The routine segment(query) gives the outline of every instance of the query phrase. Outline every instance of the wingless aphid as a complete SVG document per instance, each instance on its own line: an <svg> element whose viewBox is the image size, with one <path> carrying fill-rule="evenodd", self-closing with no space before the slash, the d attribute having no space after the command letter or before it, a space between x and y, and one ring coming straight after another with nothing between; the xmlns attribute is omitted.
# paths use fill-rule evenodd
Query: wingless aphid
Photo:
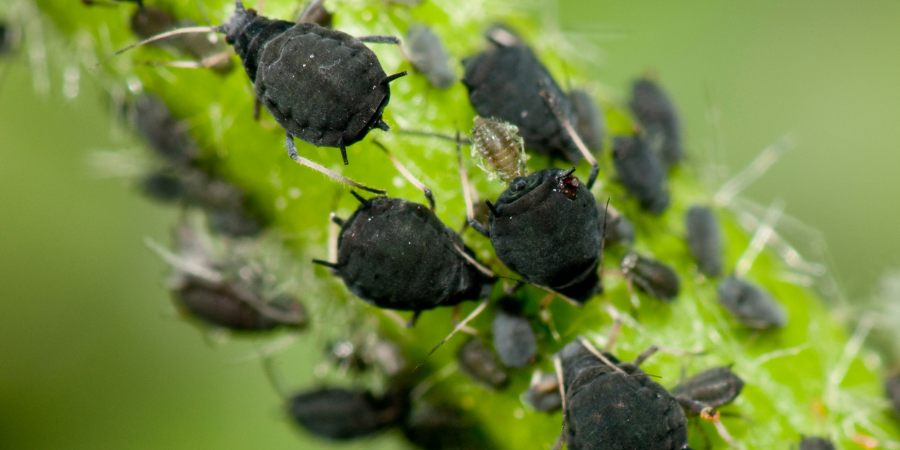
<svg viewBox="0 0 900 450"><path fill-rule="evenodd" d="M681 137L682 132L678 113L668 96L654 81L645 78L634 81L630 106L632 111L641 125L643 136L665 164L671 166L679 162L683 156Z"/></svg>
<svg viewBox="0 0 900 450"><path fill-rule="evenodd" d="M424 74L431 84L440 89L447 89L456 82L456 75L450 65L450 57L440 39L428 25L413 25L407 31L405 49L409 60L417 70Z"/></svg>
<svg viewBox="0 0 900 450"><path fill-rule="evenodd" d="M639 135L632 136L619 136L615 138L613 146L613 160L617 173L618 181L623 184L630 194L637 198L642 208L654 214L660 214L668 208L670 202L670 198L666 188L667 175L662 163L657 154L653 152Z"/></svg>
<svg viewBox="0 0 900 450"><path fill-rule="evenodd" d="M680 284L677 273L670 267L658 261L641 256L634 252L629 252L623 259L621 263L622 272L629 284L635 284L643 291L658 299L670 302L677 298Z"/></svg>
<svg viewBox="0 0 900 450"><path fill-rule="evenodd" d="M685 217L687 233L687 239L690 251L696 261L701 272L712 277L720 277L722 270L722 240L720 226L713 210L705 206L693 205L687 212Z"/></svg>
<svg viewBox="0 0 900 450"><path fill-rule="evenodd" d="M719 300L723 307L727 310L744 326L755 329L782 328L787 324L787 318L783 310L767 291L736 276L732 276L722 281L718 289Z"/></svg>
<svg viewBox="0 0 900 450"><path fill-rule="evenodd" d="M703 403L714 408L731 403L741 392L745 382L731 371L730 367L716 367L701 372L680 383L670 391L677 398L686 399Z"/></svg>
<svg viewBox="0 0 900 450"><path fill-rule="evenodd" d="M606 131L605 122L602 112L588 93L582 90L575 89L570 92L569 96L573 107L574 121L575 128L584 143L591 152L595 153L601 150Z"/></svg>
<svg viewBox="0 0 900 450"><path fill-rule="evenodd" d="M365 190L379 193L383 192L354 182L298 155L293 139L297 137L312 145L341 148L343 160L347 164L346 147L363 139L372 128L390 129L381 117L390 97L389 82L405 75L405 71L387 77L377 57L363 42L399 44L399 39L389 36L370 36L359 38L309 22L296 23L263 17L237 0L234 14L222 26L184 28L161 34L122 50L118 54L136 46L178 34L215 31L226 34L226 42L233 46L254 86L256 95L286 131L286 144L291 158L332 178Z"/></svg>
<svg viewBox="0 0 900 450"><path fill-rule="evenodd" d="M497 358L488 348L476 339L471 339L459 348L457 354L457 360L460 371L474 381L493 389L500 389L506 386L509 378Z"/></svg>
<svg viewBox="0 0 900 450"><path fill-rule="evenodd" d="M296 394L288 400L288 411L297 423L303 428L313 434L333 440L347 440L365 437L401 424L409 412L408 400L405 392L392 388L383 396L376 397L367 391L350 390L338 388L324 388Z"/></svg>
<svg viewBox="0 0 900 450"><path fill-rule="evenodd" d="M500 308L496 313L491 325L491 334L494 347L502 363L507 367L524 368L534 362L537 351L537 346L534 332L527 318L519 310L521 305L514 299L508 298L500 301Z"/></svg>

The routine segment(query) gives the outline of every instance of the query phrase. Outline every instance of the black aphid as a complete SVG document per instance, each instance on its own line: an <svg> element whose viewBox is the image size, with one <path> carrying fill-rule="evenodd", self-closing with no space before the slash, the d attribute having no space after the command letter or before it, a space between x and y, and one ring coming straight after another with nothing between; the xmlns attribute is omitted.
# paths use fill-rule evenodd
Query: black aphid
<svg viewBox="0 0 900 450"><path fill-rule="evenodd" d="M606 222L604 237L604 247L610 243L617 243L625 246L629 246L634 242L636 235L635 225L622 213L614 208L612 205L608 205L605 211L601 211L601 214L608 214L609 217L605 219L601 217L601 221L605 220Z"/></svg>
<svg viewBox="0 0 900 450"><path fill-rule="evenodd" d="M174 117L164 102L157 97L149 95L140 97L134 102L135 122L137 130L143 137L153 152L164 161L177 165L191 165L197 162L201 156L201 152L195 141L187 131L187 125Z"/></svg>
<svg viewBox="0 0 900 450"><path fill-rule="evenodd" d="M508 377L494 354L485 346L476 339L472 339L461 346L457 352L457 360L460 371L474 381L495 389L500 389L506 386L508 381Z"/></svg>
<svg viewBox="0 0 900 450"><path fill-rule="evenodd" d="M629 252L623 259L621 265L623 273L628 281L636 285L645 292L658 299L671 302L678 296L680 283L677 273L670 267L658 261L641 256L633 252Z"/></svg>
<svg viewBox="0 0 900 450"><path fill-rule="evenodd" d="M896 413L900 418L900 374L895 374L887 379L885 383L885 389L887 396L891 403Z"/></svg>
<svg viewBox="0 0 900 450"><path fill-rule="evenodd" d="M553 411L561 407L562 401L559 388L559 383L557 377L552 373L544 374L540 370L536 370L533 374L529 387L525 394L526 401L538 412L548 412Z"/></svg>
<svg viewBox="0 0 900 450"><path fill-rule="evenodd" d="M615 138L613 148L613 160L619 180L631 194L637 198L642 208L654 214L659 214L669 207L670 198L665 186L667 180L667 176L660 159L640 136L634 136L619 136Z"/></svg>
<svg viewBox="0 0 900 450"><path fill-rule="evenodd" d="M172 293L178 305L191 315L212 325L238 331L264 331L282 327L303 327L306 323L305 310L291 297L283 296L267 301L249 287L238 281L228 282L211 282L198 277L187 277Z"/></svg>
<svg viewBox="0 0 900 450"><path fill-rule="evenodd" d="M216 30L226 34L226 42L232 44L254 86L257 97L269 110L277 121L287 132L288 149L293 158L296 153L292 138L297 137L314 146L339 147L346 165L347 159L345 147L361 140L373 128L390 129L381 117L390 97L389 83L405 73L386 76L377 57L363 42L399 44L395 37L379 36L357 38L341 31L324 28L317 24L307 22L295 23L261 17L252 9L248 10L237 0L235 12L226 24Z"/></svg>
<svg viewBox="0 0 900 450"><path fill-rule="evenodd" d="M654 82L648 79L639 79L633 83L632 99L630 105L632 111L641 125L643 134L650 146L661 158L664 163L670 166L679 162L683 156L681 137L681 127L678 114L667 94Z"/></svg>
<svg viewBox="0 0 900 450"><path fill-rule="evenodd" d="M582 154L548 103L548 98L553 99L562 117L572 123L574 115L571 102L530 48L509 32L504 32L502 36L512 36L508 39L499 39L489 33L493 48L463 60L465 71L463 82L469 91L469 99L479 116L498 119L516 125L528 148L540 153L561 157L575 163L582 159Z"/></svg>
<svg viewBox="0 0 900 450"><path fill-rule="evenodd" d="M405 394L392 389L382 397L376 397L366 391L357 391L335 388L325 388L298 394L290 399L288 405L289 412L299 425L308 431L319 436L334 440L346 440L364 437L394 426L400 425L408 413L409 407Z"/></svg>
<svg viewBox="0 0 900 450"><path fill-rule="evenodd" d="M757 329L776 328L783 328L787 322L786 313L769 293L763 289L735 276L732 276L722 281L718 289L719 300L723 307L727 310L744 326Z"/></svg>
<svg viewBox="0 0 900 450"><path fill-rule="evenodd" d="M472 150L472 157L479 156L482 161L481 167L491 177L495 177L507 184L518 177L525 176L527 172L526 156L524 150L524 144L522 138L517 135L518 128L514 125L505 122L501 122L476 116L474 120Z"/></svg>
<svg viewBox="0 0 900 450"><path fill-rule="evenodd" d="M818 437L806 437L801 440L799 446L799 450L835 450L835 446L827 439Z"/></svg>
<svg viewBox="0 0 900 450"><path fill-rule="evenodd" d="M429 406L416 407L401 428L404 435L410 442L425 450L477 450L485 448L486 438L478 431L476 423L469 417L458 411L444 407Z"/></svg>
<svg viewBox="0 0 900 450"><path fill-rule="evenodd" d="M561 366L565 396L564 406L565 432L569 449L578 450L598 449L609 450L682 450L687 448L687 421L684 411L675 397L638 367L649 354L645 352L633 363L621 362L609 353L602 354L607 361L603 361L593 354L580 339L569 344L556 355Z"/></svg>
<svg viewBox="0 0 900 450"><path fill-rule="evenodd" d="M713 408L731 403L741 392L744 382L727 367L716 367L699 373L680 383L670 391L676 397L701 402Z"/></svg>
<svg viewBox="0 0 900 450"><path fill-rule="evenodd" d="M694 205L687 211L686 218L687 239L691 253L697 262L701 272L709 276L716 277L720 276L722 271L722 242L720 226L714 212L709 207Z"/></svg>
<svg viewBox="0 0 900 450"><path fill-rule="evenodd" d="M511 305L515 303L512 298L501 302L501 308L496 313L491 325L492 339L494 347L503 365L509 367L524 368L534 362L537 349L535 334L527 318Z"/></svg>
<svg viewBox="0 0 900 450"><path fill-rule="evenodd" d="M597 272L602 253L602 229L599 212L593 194L573 174L575 168L565 171L555 168L548 168L514 180L490 207L490 231L474 220L468 221L472 228L489 237L498 258L509 268L522 276L523 281L551 289L578 302L585 302L602 289Z"/></svg>
<svg viewBox="0 0 900 450"><path fill-rule="evenodd" d="M406 50L410 61L416 69L424 74L432 85L441 89L446 89L455 83L456 75L450 65L450 57L440 39L428 25L415 25L408 28L406 35Z"/></svg>
<svg viewBox="0 0 900 450"><path fill-rule="evenodd" d="M588 93L582 90L574 89L569 94L573 109L574 121L574 126L580 137L589 150L595 153L601 150L606 131L605 123L605 119L594 101Z"/></svg>

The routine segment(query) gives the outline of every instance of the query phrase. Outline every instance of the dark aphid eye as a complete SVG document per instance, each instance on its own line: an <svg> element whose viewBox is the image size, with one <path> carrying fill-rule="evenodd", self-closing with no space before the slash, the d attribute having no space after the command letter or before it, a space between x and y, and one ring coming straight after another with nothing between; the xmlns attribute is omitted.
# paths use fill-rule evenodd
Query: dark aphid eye
<svg viewBox="0 0 900 450"><path fill-rule="evenodd" d="M580 182L578 178L572 175L568 175L560 178L558 186L559 190L571 200L573 200L577 197L578 189L579 191Z"/></svg>
<svg viewBox="0 0 900 450"><path fill-rule="evenodd" d="M517 177L512 183L510 186L511 190L516 191L520 191L526 188L527 184L527 179L524 177Z"/></svg>

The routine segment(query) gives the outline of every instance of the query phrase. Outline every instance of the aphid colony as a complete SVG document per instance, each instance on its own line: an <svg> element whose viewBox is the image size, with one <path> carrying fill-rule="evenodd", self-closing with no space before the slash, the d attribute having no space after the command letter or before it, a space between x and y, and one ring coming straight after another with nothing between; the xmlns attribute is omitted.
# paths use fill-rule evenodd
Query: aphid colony
<svg viewBox="0 0 900 450"><path fill-rule="evenodd" d="M490 177L498 179L507 187L495 200L484 201L486 218L477 218L458 137L456 147L468 226L488 239L498 261L516 276L517 285L494 304L489 337L473 336L457 348L457 370L488 389L505 389L508 373L554 359L557 374L536 371L525 397L536 412L562 409L565 427L561 439L572 449L687 449L688 417L696 415L715 423L724 440L732 442L715 409L738 397L745 382L727 367L710 368L667 390L639 368L658 348L650 348L632 363L622 362L610 353L597 351L581 336L548 358L515 291L527 283L583 306L603 291L603 250L612 243L625 247L619 270L627 285L668 303L677 300L681 283L674 268L630 248L641 236L630 219L608 202L598 205L592 189L600 167L596 160L607 138L603 114L585 90L563 91L532 50L514 33L499 25L487 31L489 49L462 60L464 84L476 116L472 131L472 151ZM258 98L284 130L288 152L293 159L351 186L379 194L385 192L354 182L298 155L294 136L312 145L339 148L346 165L346 147L364 139L372 129L390 130L382 117L390 99L390 83L406 73L386 75L377 57L364 43L401 43L392 36L355 37L329 27L331 15L314 1L296 23L265 17L237 2L233 16L222 26L200 30L222 32L239 57ZM340 230L334 251L336 261L313 261L331 269L354 295L377 308L413 312L410 327L421 312L481 299L475 311L455 327L451 336L489 306L499 277L481 262L462 237L436 215L434 194L378 143L401 173L424 193L429 205L383 195L365 197L351 190L359 205L349 218L331 217ZM357 438L395 427L422 448L476 448L479 438L461 413L446 405L431 405L410 393L415 389L402 355L393 352L389 388L383 393L327 387L287 397L290 415L307 431L333 440ZM158 100L144 96L135 103L137 126L162 163L141 182L148 196L206 210L211 230L233 237L257 235L265 224L238 188L204 171L198 146ZM198 249L196 236L182 229L172 261L177 273L172 286L178 308L214 326L243 331L306 326L306 316L301 305L288 295L263 295L257 281L238 279ZM672 102L655 82L643 78L634 84L630 108L638 124L633 134L612 138L612 158L617 180L642 209L657 216L669 208L668 173L683 158L682 127ZM788 318L769 293L742 278L741 272L718 282L719 303L741 326L757 329L784 327ZM717 280L724 274L722 235L714 210L696 204L685 214L687 248L702 276ZM425 25L410 26L403 51L411 64L437 88L447 88L457 80L438 36ZM131 26L141 38L163 30L166 43L192 30L173 30L172 21L141 4ZM576 163L585 158L593 168L584 183L575 175L576 168L548 167L528 173L526 150ZM374 365L346 354L338 358L362 372ZM169 43L198 59L209 58L209 52ZM826 441L806 438L800 448L829 448ZM228 60L217 60L216 67L224 70Z"/></svg>

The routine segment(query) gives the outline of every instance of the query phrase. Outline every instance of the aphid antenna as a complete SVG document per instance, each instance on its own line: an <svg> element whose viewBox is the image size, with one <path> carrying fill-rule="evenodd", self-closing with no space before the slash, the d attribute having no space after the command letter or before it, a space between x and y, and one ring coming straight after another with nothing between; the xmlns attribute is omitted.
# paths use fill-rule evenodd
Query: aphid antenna
<svg viewBox="0 0 900 450"><path fill-rule="evenodd" d="M196 69L203 68L208 68L216 66L226 61L230 58L235 55L234 51L230 49L203 59L199 61L188 61L184 60L180 61L144 61L138 62L138 64L152 66L158 66L178 68Z"/></svg>
<svg viewBox="0 0 900 450"><path fill-rule="evenodd" d="M484 300L464 319L452 330L450 334L432 349L425 357L413 370L413 373L420 368L434 352L455 335L459 331L464 328L467 324L485 310L488 305L490 299L486 296Z"/></svg>
<svg viewBox="0 0 900 450"><path fill-rule="evenodd" d="M550 96L544 80L540 80L539 84L541 91L539 92L558 121L573 141L580 152L585 159L591 166L591 170L586 187L590 190L593 186L599 173L599 164L571 124L569 120L563 115L558 106Z"/></svg>
<svg viewBox="0 0 900 450"><path fill-rule="evenodd" d="M605 364L612 368L623 375L628 376L628 374L623 370L611 361L599 351L598 351L594 345L583 336L578 336L578 340L581 345ZM610 341L607 345L609 345L614 341Z"/></svg>
<svg viewBox="0 0 900 450"><path fill-rule="evenodd" d="M336 173L319 164L298 155L297 148L290 133L286 133L286 143L289 156L296 162L319 172L331 178L336 181L350 186L377 194L385 194L386 190L372 188ZM341 147L343 154L343 145ZM345 163L346 165L346 156Z"/></svg>
<svg viewBox="0 0 900 450"><path fill-rule="evenodd" d="M418 189L422 191L428 202L430 208L433 212L435 209L435 199L432 190L426 186L411 173L381 142L376 139L373 139L373 143L381 149L387 156L395 167L401 174L405 178Z"/></svg>
<svg viewBox="0 0 900 450"><path fill-rule="evenodd" d="M221 283L224 279L224 275L217 271L191 261L172 252L148 237L145 237L144 244L166 262L175 268L189 274L213 283Z"/></svg>
<svg viewBox="0 0 900 450"><path fill-rule="evenodd" d="M718 206L725 206L736 196L760 177L786 152L796 147L797 143L797 138L792 132L783 136L766 148L745 168L721 186L714 196L713 201Z"/></svg>
<svg viewBox="0 0 900 450"><path fill-rule="evenodd" d="M262 363L265 374L270 384L277 394L277 395L283 399L288 399L290 395L290 392L285 381L283 376L276 366L276 362L272 356L266 356L262 359Z"/></svg>
<svg viewBox="0 0 900 450"><path fill-rule="evenodd" d="M761 224L754 234L748 247L741 256L736 265L735 274L741 278L749 271L757 257L770 239L774 231L773 229L784 209L785 205L784 201L779 199L774 201L768 208Z"/></svg>
<svg viewBox="0 0 900 450"><path fill-rule="evenodd" d="M485 236L489 236L490 234L486 227L475 219L474 207L473 205L471 188L466 171L462 156L461 147L460 132L457 130L455 139L456 143L456 153L463 191L464 203L465 201L468 225L477 232ZM485 201L493 213L497 212L492 206L489 201Z"/></svg>
<svg viewBox="0 0 900 450"><path fill-rule="evenodd" d="M436 138L449 141L455 141L456 137L443 134L425 131L413 130L396 130L397 133L411 136L424 137ZM472 145L472 140L464 137L460 139L461 144L466 145Z"/></svg>
<svg viewBox="0 0 900 450"><path fill-rule="evenodd" d="M225 31L223 26L216 27L206 26L200 26L196 27L188 27L175 29L167 32L161 33L139 42L128 46L118 51L111 56L101 61L90 69L94 70L116 57L134 48L176 35L196 33L223 32Z"/></svg>

